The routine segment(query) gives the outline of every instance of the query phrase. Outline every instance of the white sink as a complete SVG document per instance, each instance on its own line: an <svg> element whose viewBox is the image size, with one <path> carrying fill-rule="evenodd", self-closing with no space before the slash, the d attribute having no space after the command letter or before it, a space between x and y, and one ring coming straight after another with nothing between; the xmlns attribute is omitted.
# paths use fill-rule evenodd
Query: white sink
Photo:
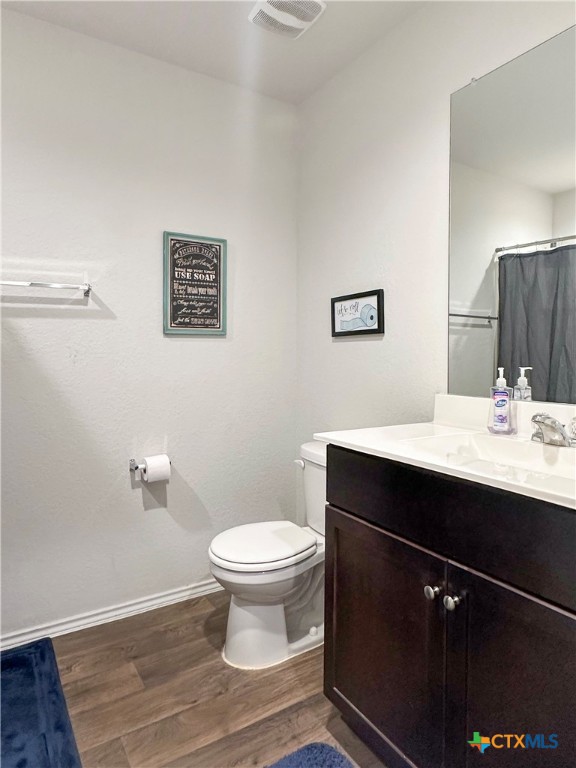
<svg viewBox="0 0 576 768"><path fill-rule="evenodd" d="M405 438L401 441L408 444L415 450L437 458L443 462L463 464L469 461L484 461L499 465L507 465L557 475L575 478L576 449L549 445L526 439L491 435L483 433L468 433L440 436L413 438Z"/></svg>

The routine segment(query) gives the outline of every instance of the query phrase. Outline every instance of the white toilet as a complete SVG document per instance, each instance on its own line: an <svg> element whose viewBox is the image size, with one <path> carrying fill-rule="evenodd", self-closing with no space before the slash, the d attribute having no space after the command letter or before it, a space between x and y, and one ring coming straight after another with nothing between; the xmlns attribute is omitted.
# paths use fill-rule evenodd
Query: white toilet
<svg viewBox="0 0 576 768"><path fill-rule="evenodd" d="M315 441L301 445L299 464L303 470L307 525L301 527L288 521L263 522L238 526L218 534L211 543L209 553L212 575L232 595L223 658L229 665L247 669L256 669L274 665L323 643L324 632L324 551L326 475L326 444Z"/></svg>

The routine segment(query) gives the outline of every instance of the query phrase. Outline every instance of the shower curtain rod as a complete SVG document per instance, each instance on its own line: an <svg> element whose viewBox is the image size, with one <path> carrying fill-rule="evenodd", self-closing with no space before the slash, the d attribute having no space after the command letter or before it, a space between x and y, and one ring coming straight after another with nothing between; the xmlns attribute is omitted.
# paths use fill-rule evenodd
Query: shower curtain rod
<svg viewBox="0 0 576 768"><path fill-rule="evenodd" d="M535 241L530 242L522 244L517 244L512 246L504 247L499 247L495 249L495 253L500 253L506 251L538 245L553 244L570 240L576 239L576 234L575 235L557 238L551 238L543 240Z"/></svg>

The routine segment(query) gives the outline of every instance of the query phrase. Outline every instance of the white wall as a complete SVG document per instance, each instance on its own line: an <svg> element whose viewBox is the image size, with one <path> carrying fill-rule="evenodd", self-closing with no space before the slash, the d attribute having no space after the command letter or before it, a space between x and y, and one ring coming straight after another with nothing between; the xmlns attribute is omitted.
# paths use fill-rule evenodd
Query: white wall
<svg viewBox="0 0 576 768"><path fill-rule="evenodd" d="M430 2L305 102L301 110L301 175L299 192L300 376L300 438L312 431L424 420L432 415L433 393L446 390L447 348L449 112L450 93L575 23L572 3ZM330 334L330 297L381 287L385 290L386 336L332 340Z"/></svg>
<svg viewBox="0 0 576 768"><path fill-rule="evenodd" d="M16 300L16 291L4 289L3 622L4 633L193 584L209 577L207 546L216 532L235 524L294 515L294 486L296 337L294 327L296 287L294 108L243 90L11 12L3 12L4 277L74 280L89 277L95 293L86 306L44 290L37 301ZM162 230L228 238L228 334L226 338L163 337L162 329ZM166 450L173 460L173 476L168 486L148 490L130 482L128 459Z"/></svg>
<svg viewBox="0 0 576 768"><path fill-rule="evenodd" d="M573 189L554 195L554 219L552 236L561 237L576 235L576 189Z"/></svg>
<svg viewBox="0 0 576 768"><path fill-rule="evenodd" d="M450 213L450 306L452 312L467 312L498 316L497 267L494 257L496 247L544 239L552 236L553 196L544 192L493 174L452 161L450 179L451 202ZM494 358L497 323L475 322L452 318L449 327L449 366L448 377L449 391L455 394L485 397L493 384L495 363ZM505 371L509 381L515 382L514 372Z"/></svg>

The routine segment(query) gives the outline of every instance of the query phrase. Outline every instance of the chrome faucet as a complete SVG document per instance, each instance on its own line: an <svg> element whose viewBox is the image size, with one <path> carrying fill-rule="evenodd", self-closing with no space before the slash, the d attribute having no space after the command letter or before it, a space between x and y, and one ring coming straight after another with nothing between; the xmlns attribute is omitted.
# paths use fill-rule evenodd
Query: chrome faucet
<svg viewBox="0 0 576 768"><path fill-rule="evenodd" d="M555 418L545 413L538 413L533 415L531 421L535 428L533 433L531 439L546 444L567 447L576 446L576 438L567 432L566 428ZM569 429L574 433L575 421L573 418Z"/></svg>

